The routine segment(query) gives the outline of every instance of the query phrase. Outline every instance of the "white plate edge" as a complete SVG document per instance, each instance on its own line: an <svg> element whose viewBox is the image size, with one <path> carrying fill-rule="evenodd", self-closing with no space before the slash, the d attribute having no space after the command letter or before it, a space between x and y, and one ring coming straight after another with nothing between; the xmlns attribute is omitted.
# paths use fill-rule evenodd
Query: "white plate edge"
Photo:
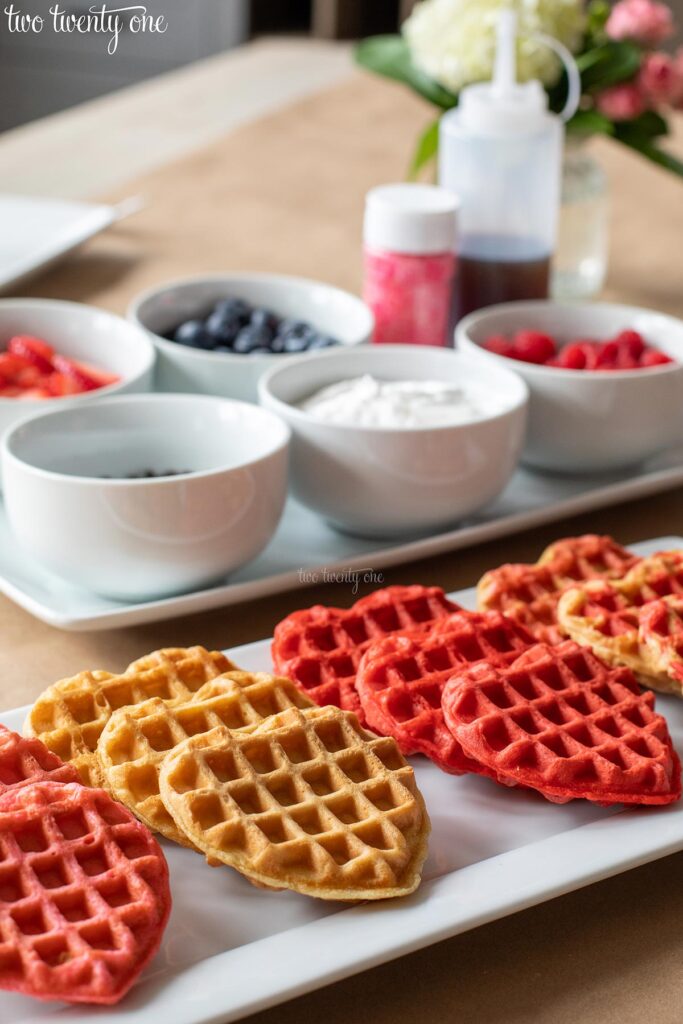
<svg viewBox="0 0 683 1024"><path fill-rule="evenodd" d="M664 491L683 483L683 466L599 488L532 511L501 518L490 523L465 528L331 563L325 567L331 571L362 568L371 560L375 569L390 568L407 562L458 550L470 544L479 544L553 522L566 516L579 514ZM119 609L74 617L60 614L24 592L20 587L0 576L0 591L39 620L65 631L87 631L147 624L151 622L209 611L283 592L290 589L305 589L306 585L301 583L297 569L250 581L133 605L126 605Z"/></svg>

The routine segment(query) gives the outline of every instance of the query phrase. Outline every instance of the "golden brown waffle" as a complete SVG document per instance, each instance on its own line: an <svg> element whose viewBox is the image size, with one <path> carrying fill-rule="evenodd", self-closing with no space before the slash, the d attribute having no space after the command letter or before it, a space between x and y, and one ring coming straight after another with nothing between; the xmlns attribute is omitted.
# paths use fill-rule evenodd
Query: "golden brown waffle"
<svg viewBox="0 0 683 1024"><path fill-rule="evenodd" d="M641 609L639 617L639 642L645 647L649 664L659 673L664 673L683 690L683 597L672 595L649 603Z"/></svg>
<svg viewBox="0 0 683 1024"><path fill-rule="evenodd" d="M160 776L161 795L168 810L195 844L211 859L228 864L259 884L334 900L381 899L409 894L417 887L427 850L429 819L411 767L405 762L393 738L379 738L363 730L354 714L330 706L304 711L292 709L269 719L251 733L234 732L222 727L187 740L165 757Z"/></svg>
<svg viewBox="0 0 683 1024"><path fill-rule="evenodd" d="M87 671L53 684L35 701L24 727L24 735L37 737L65 762L72 763L77 769L84 784L91 786L107 785L95 752L101 732L114 710L156 697L166 701L187 700L209 680L236 667L222 653L206 651L203 647L162 649L135 661L120 676L103 671Z"/></svg>
<svg viewBox="0 0 683 1024"><path fill-rule="evenodd" d="M207 683L186 703L170 703L156 698L116 710L105 725L97 746L97 756L105 774L107 787L114 796L148 826L181 845L193 845L178 827L162 802L159 792L159 769L168 752L189 737L199 735L221 726L231 729L252 729L266 718L292 707L299 708L314 707L313 703L289 680L261 673L256 674L237 671L225 674Z"/></svg>
<svg viewBox="0 0 683 1024"><path fill-rule="evenodd" d="M667 552L642 560L620 581L595 580L567 589L558 603L558 621L562 630L572 639L590 648L609 665L630 667L641 683L661 691L682 695L681 681L670 674L666 665L652 654L653 643L647 644L641 634L641 617L647 605L663 596L683 594L683 557L680 552Z"/></svg>
<svg viewBox="0 0 683 1024"><path fill-rule="evenodd" d="M481 611L499 611L514 619L529 630L538 641L554 644L563 640L563 633L557 622L557 605L562 592L574 583L603 578L620 578L639 560L609 537L589 534L556 542L546 549L536 564L507 564L485 574L477 587L478 606Z"/></svg>

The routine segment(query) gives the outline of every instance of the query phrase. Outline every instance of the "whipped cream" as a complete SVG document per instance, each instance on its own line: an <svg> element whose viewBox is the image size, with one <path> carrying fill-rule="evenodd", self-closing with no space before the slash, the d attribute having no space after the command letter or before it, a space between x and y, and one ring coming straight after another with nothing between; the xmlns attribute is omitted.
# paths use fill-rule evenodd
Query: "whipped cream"
<svg viewBox="0 0 683 1024"><path fill-rule="evenodd" d="M343 380L323 388L299 404L300 409L326 422L365 427L396 428L435 427L467 424L489 414L481 401L454 384L431 380L381 381L370 375Z"/></svg>

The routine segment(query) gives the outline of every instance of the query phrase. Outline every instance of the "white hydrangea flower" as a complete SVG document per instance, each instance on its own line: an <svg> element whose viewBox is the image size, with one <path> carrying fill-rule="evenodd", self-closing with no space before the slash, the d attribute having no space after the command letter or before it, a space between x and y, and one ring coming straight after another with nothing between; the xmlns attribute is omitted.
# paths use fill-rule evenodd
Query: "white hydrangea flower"
<svg viewBox="0 0 683 1024"><path fill-rule="evenodd" d="M403 34L410 48L414 64L427 75L455 93L468 83L491 79L494 59L497 18L501 9L513 7L517 13L520 38L518 42L518 80L523 81L536 78L548 86L557 81L561 68L560 61L550 49L528 37L538 32L555 37L574 53L581 45L585 20L582 0L519 0L512 4L507 0L421 0L403 26Z"/></svg>

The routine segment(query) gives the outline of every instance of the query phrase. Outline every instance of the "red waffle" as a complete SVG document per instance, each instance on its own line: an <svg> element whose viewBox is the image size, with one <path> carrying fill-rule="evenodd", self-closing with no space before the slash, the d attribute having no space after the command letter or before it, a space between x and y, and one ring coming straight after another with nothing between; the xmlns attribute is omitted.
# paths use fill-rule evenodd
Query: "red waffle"
<svg viewBox="0 0 683 1024"><path fill-rule="evenodd" d="M568 585L598 578L620 578L639 560L607 536L586 535L559 541L547 548L536 564L507 564L484 575L478 586L478 602L480 610L495 610L505 613L527 628L537 640L553 644L561 642L563 634L558 626L556 614L560 595Z"/></svg>
<svg viewBox="0 0 683 1024"><path fill-rule="evenodd" d="M395 586L379 590L361 599L348 610L319 605L291 614L276 626L272 648L272 657L276 673L291 679L319 706L330 704L355 712L363 722L363 715L355 684L357 669L363 654L371 643L393 633L424 627L458 610L459 606L448 600L440 588L415 585L407 587Z"/></svg>
<svg viewBox="0 0 683 1024"><path fill-rule="evenodd" d="M49 781L65 783L79 782L79 775L74 767L65 763L39 740L22 737L0 725L0 795L9 789L40 781Z"/></svg>
<svg viewBox="0 0 683 1024"><path fill-rule="evenodd" d="M6 791L0 798L0 988L50 1000L112 1004L123 997L159 945L171 906L167 866L161 850L148 829L104 792L77 785L42 782Z"/></svg>
<svg viewBox="0 0 683 1024"><path fill-rule="evenodd" d="M396 635L380 641L368 648L360 664L357 677L357 689L369 725L378 732L395 738L404 754L423 753L445 771L456 774L475 769L445 725L441 708L441 695L446 682L461 666L485 659L491 664L506 665L535 642L533 637L522 627L499 613L479 613L460 611L439 622L429 632Z"/></svg>
<svg viewBox="0 0 683 1024"><path fill-rule="evenodd" d="M525 652L508 668L496 668L483 662L456 673L445 687L442 706L447 725L468 756L479 762L479 771L509 785L522 785L536 790L553 802L562 803L582 797L605 806L617 803L642 804L667 804L681 798L680 764L670 738L665 720L653 711L654 697L650 691L642 694L632 673L626 668L609 668L588 650L569 640L557 646L537 645Z"/></svg>
<svg viewBox="0 0 683 1024"><path fill-rule="evenodd" d="M639 638L647 653L647 659L655 670L661 672L683 684L683 598L679 596L671 596L660 600L648 602L640 611L639 620Z"/></svg>

